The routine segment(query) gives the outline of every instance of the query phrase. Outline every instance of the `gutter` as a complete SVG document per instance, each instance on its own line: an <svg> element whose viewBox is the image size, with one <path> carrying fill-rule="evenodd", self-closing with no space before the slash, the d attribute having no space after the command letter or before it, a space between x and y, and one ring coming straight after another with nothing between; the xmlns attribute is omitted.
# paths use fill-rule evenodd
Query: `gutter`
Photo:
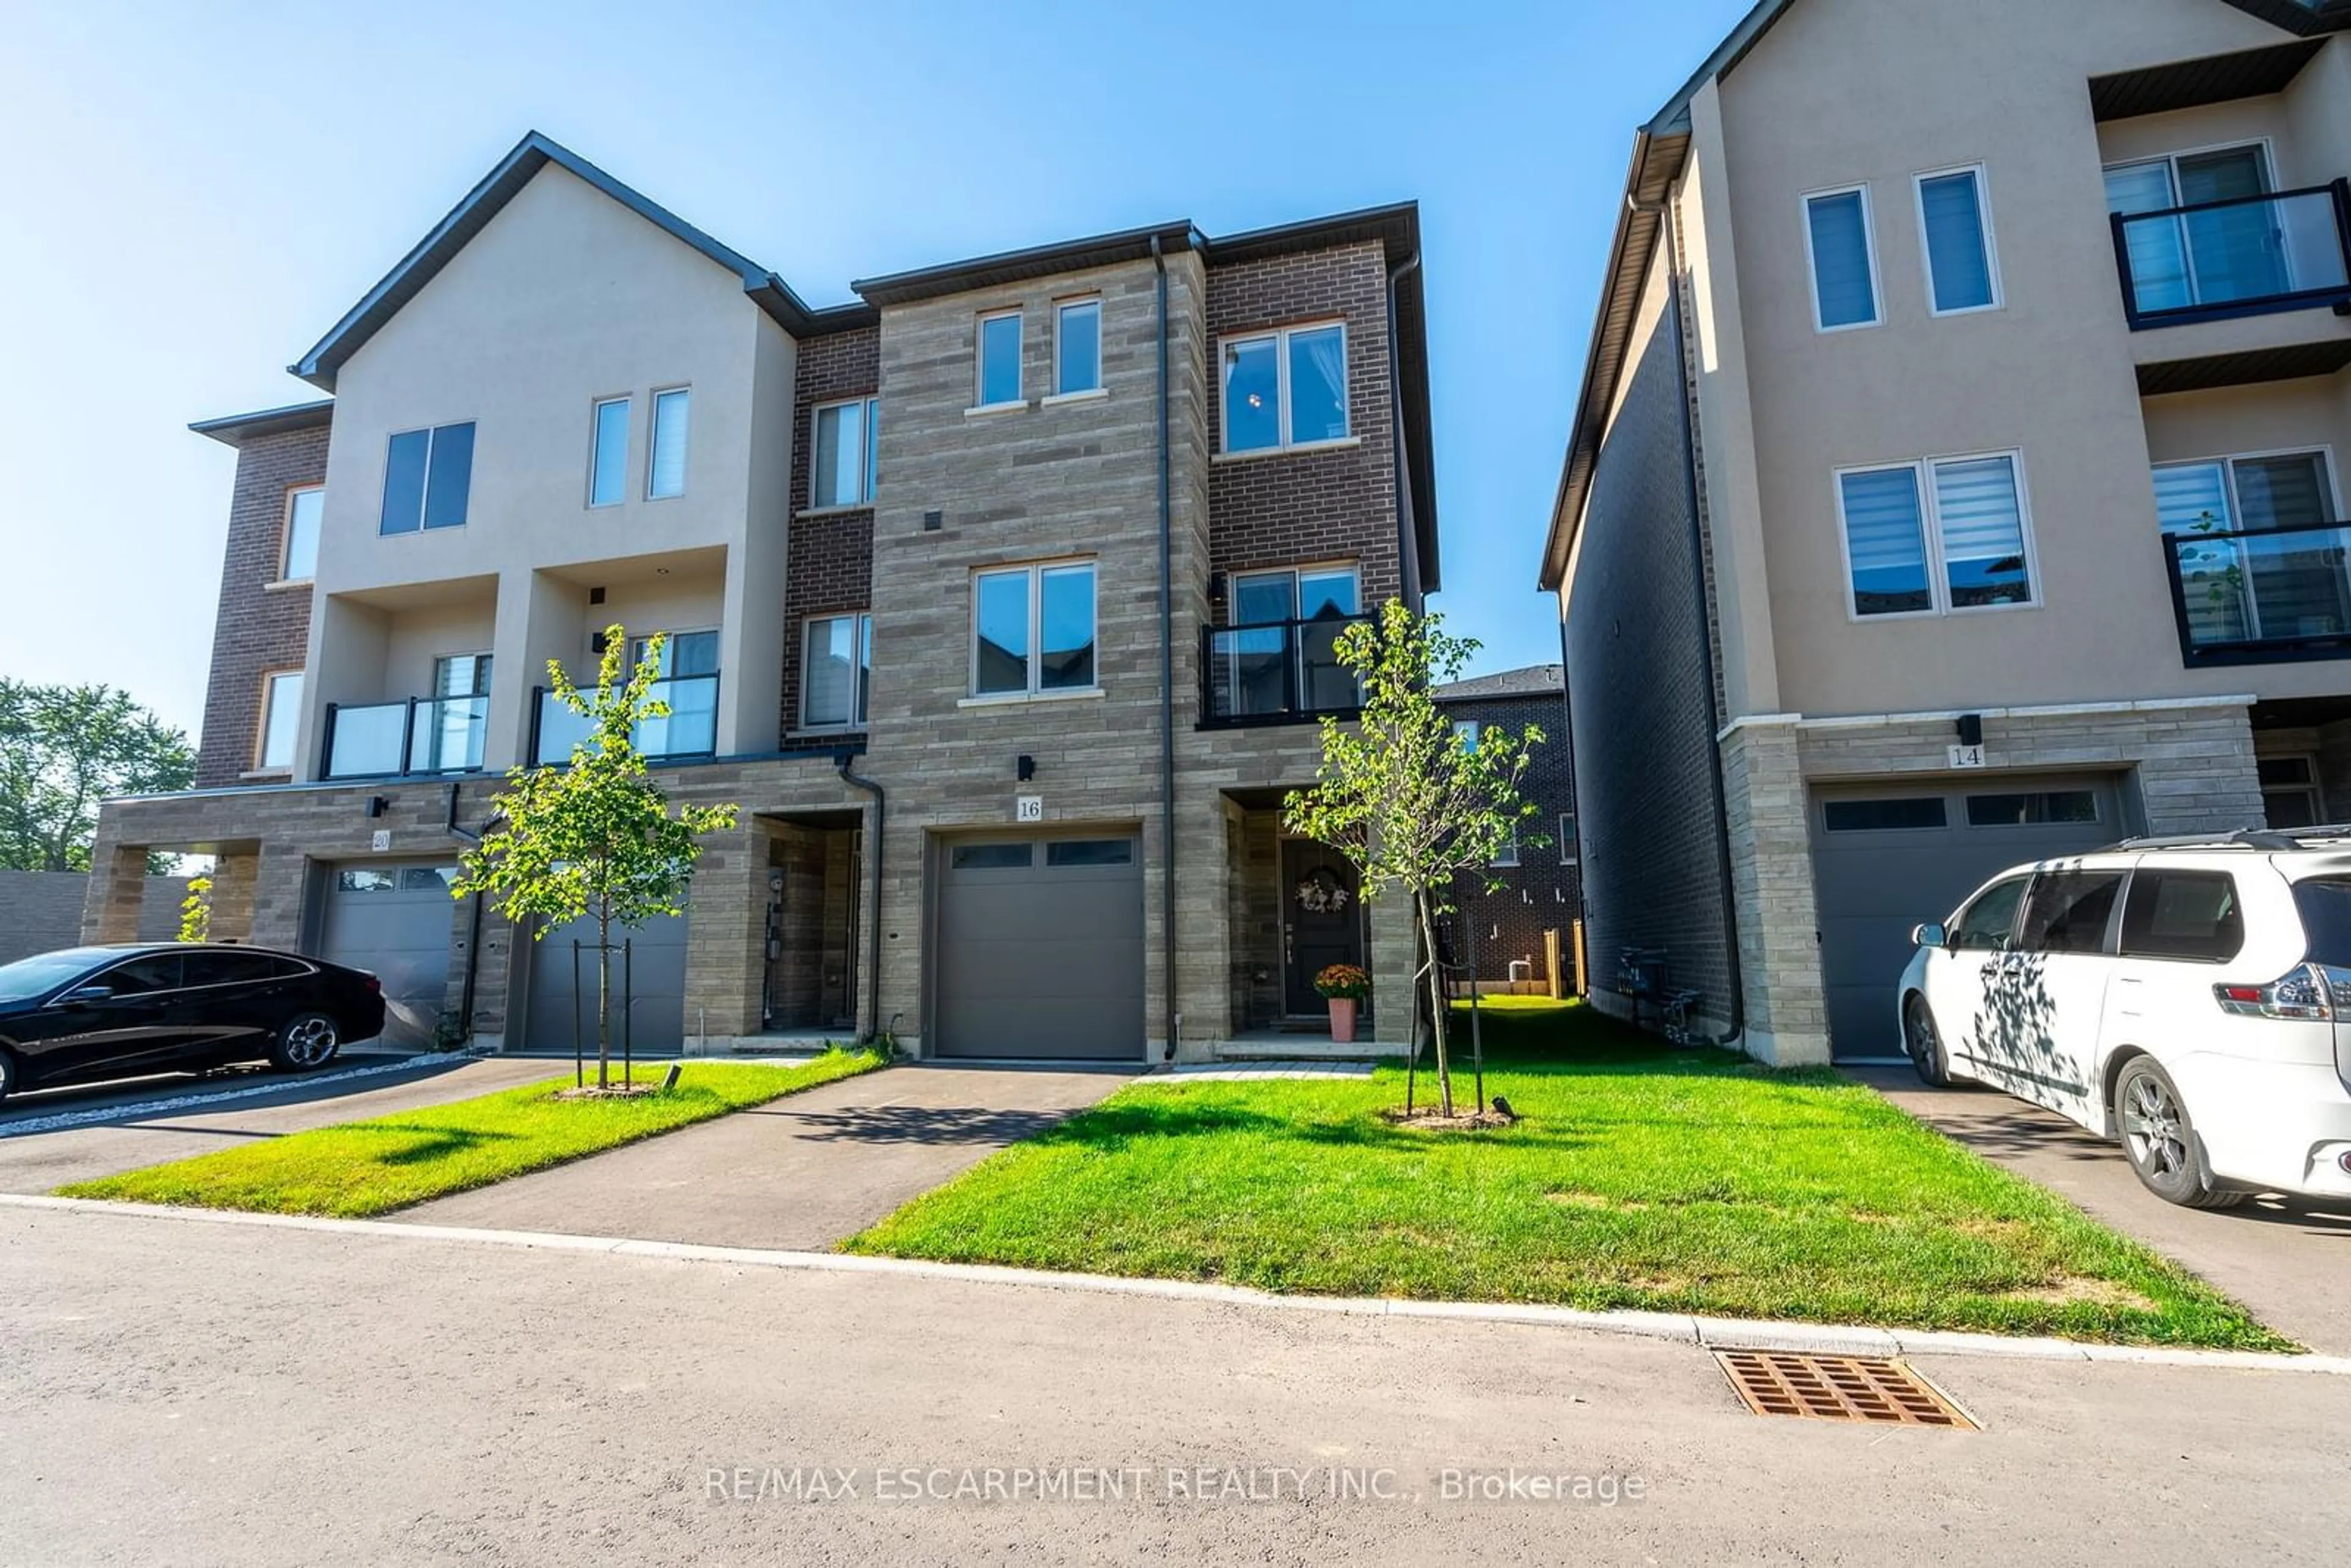
<svg viewBox="0 0 2351 1568"><path fill-rule="evenodd" d="M1163 963L1165 1019L1163 1060L1174 1061L1182 1027L1176 987L1176 862L1173 626L1172 618L1172 513L1168 281L1165 256L1158 234L1149 239L1155 277L1158 423L1157 438L1158 582L1161 678L1162 914Z"/></svg>
<svg viewBox="0 0 2351 1568"><path fill-rule="evenodd" d="M883 835L887 795L881 785L856 774L851 765L856 752L844 747L834 758L841 780L869 795L872 800L873 826L868 853L870 888L868 904L870 968L868 977L869 1006L867 1029L860 1031L859 1044L871 1043L880 1032L880 979L883 957L881 948L881 906L883 874Z"/></svg>
<svg viewBox="0 0 2351 1568"><path fill-rule="evenodd" d="M1717 664L1698 479L1698 454L1693 409L1696 393L1688 356L1688 342L1681 285L1682 268L1671 190L1653 207L1627 196L1627 212L1656 216L1667 256L1671 324L1679 392L1679 421L1684 447L1684 471L1696 601L1702 612L1699 632L1708 735L1716 729ZM1729 839L1727 796L1723 782L1719 742L1709 738L1707 772L1714 818L1724 955L1730 992L1729 1031L1722 1044L1737 1040L1744 1034L1743 975L1739 952L1734 876Z"/></svg>

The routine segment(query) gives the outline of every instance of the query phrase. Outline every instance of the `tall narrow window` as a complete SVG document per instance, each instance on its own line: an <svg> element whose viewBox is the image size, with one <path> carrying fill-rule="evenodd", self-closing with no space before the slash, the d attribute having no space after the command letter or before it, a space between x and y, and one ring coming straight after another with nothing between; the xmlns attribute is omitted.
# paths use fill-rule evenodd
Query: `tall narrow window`
<svg viewBox="0 0 2351 1568"><path fill-rule="evenodd" d="M648 466L648 498L665 498L682 496L685 490L690 403L688 390L680 388L658 392L653 396L651 455Z"/></svg>
<svg viewBox="0 0 2351 1568"><path fill-rule="evenodd" d="M1064 396L1098 390L1102 387L1101 331L1102 302L1098 299L1064 302L1056 308L1055 394Z"/></svg>
<svg viewBox="0 0 2351 1568"><path fill-rule="evenodd" d="M1839 476L1839 503L1846 549L1852 611L1858 617L1928 613L2031 603L2035 597L2030 565L2029 527L2019 459L2013 453L1846 472Z"/></svg>
<svg viewBox="0 0 2351 1568"><path fill-rule="evenodd" d="M806 728L854 728L866 724L871 670L871 615L857 613L811 619L805 626L801 724Z"/></svg>
<svg viewBox="0 0 2351 1568"><path fill-rule="evenodd" d="M280 577L284 581L306 580L314 578L323 510L324 488L313 486L292 489L287 495L284 548Z"/></svg>
<svg viewBox="0 0 2351 1568"><path fill-rule="evenodd" d="M1348 359L1344 324L1328 323L1225 340L1222 347L1223 450L1229 454L1322 444L1345 440L1350 433L1347 383Z"/></svg>
<svg viewBox="0 0 2351 1568"><path fill-rule="evenodd" d="M973 690L977 696L1091 690L1097 684L1095 565L1090 561L992 570L977 575L974 584Z"/></svg>
<svg viewBox="0 0 2351 1568"><path fill-rule="evenodd" d="M815 412L810 507L814 508L845 507L868 504L872 500L877 470L874 451L878 400L870 398L819 407Z"/></svg>
<svg viewBox="0 0 2351 1568"><path fill-rule="evenodd" d="M1824 331L1877 325L1880 319L1874 236L1866 186L1806 196L1807 236L1813 278L1816 327Z"/></svg>
<svg viewBox="0 0 2351 1568"><path fill-rule="evenodd" d="M992 407L1022 402L1021 365L1022 315L1018 310L984 316L978 320L977 366L977 406Z"/></svg>
<svg viewBox="0 0 2351 1568"><path fill-rule="evenodd" d="M1981 168L1970 168L1917 178L1917 193L1932 311L1938 316L1993 308L2000 304L2000 284Z"/></svg>
<svg viewBox="0 0 2351 1568"><path fill-rule="evenodd" d="M598 507L616 505L624 499L631 402L626 397L601 401L593 406L590 506Z"/></svg>
<svg viewBox="0 0 2351 1568"><path fill-rule="evenodd" d="M289 770L294 764L305 677L301 671L278 672L265 676L262 721L259 728L256 765L262 770Z"/></svg>
<svg viewBox="0 0 2351 1568"><path fill-rule="evenodd" d="M400 433L390 437L380 532L388 536L465 525L467 519L475 424L466 423Z"/></svg>

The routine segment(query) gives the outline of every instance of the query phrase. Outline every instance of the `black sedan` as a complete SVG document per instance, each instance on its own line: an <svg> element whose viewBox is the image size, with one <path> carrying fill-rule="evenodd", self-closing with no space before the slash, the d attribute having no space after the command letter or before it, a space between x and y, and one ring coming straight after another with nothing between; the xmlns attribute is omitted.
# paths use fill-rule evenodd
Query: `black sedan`
<svg viewBox="0 0 2351 1568"><path fill-rule="evenodd" d="M331 1062L345 1041L371 1039L381 1032L386 1009L376 976L298 955L246 946L172 945L78 947L44 954L0 967L0 1099L16 1089L196 1069L264 1058L283 1071L309 1071Z"/></svg>

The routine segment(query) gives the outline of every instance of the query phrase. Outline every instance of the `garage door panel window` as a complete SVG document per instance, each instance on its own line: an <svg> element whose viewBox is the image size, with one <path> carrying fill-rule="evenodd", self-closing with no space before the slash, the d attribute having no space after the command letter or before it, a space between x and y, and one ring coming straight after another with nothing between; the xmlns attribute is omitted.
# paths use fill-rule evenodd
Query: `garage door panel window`
<svg viewBox="0 0 2351 1568"><path fill-rule="evenodd" d="M1823 803L1823 825L1829 832L1846 832L1938 830L1948 826L1948 808L1940 796L1849 800L1833 800Z"/></svg>
<svg viewBox="0 0 2351 1568"><path fill-rule="evenodd" d="M2020 945L2024 951L2046 954L2099 954L2106 950L2107 929L2125 878L2121 873L2056 873L2037 878L2028 897Z"/></svg>
<svg viewBox="0 0 2351 1568"><path fill-rule="evenodd" d="M1133 863L1134 851L1133 840L1118 840L1055 841L1047 845L1046 863L1049 868L1072 868L1129 865Z"/></svg>
<svg viewBox="0 0 2351 1568"><path fill-rule="evenodd" d="M958 871L1029 869L1033 863L1033 845L1025 843L957 845L951 850L950 862L953 869Z"/></svg>
<svg viewBox="0 0 2351 1568"><path fill-rule="evenodd" d="M2100 820L2096 793L2089 789L2032 793L2010 793L1970 796L1966 806L1970 826L1985 827L2094 823Z"/></svg>
<svg viewBox="0 0 2351 1568"><path fill-rule="evenodd" d="M2133 876L2126 903L2119 951L2126 956L2226 963L2236 956L2243 946L2244 925L2232 878L2228 873L2142 869Z"/></svg>
<svg viewBox="0 0 2351 1568"><path fill-rule="evenodd" d="M1838 502L1848 571L1849 608L1856 618L1937 614L2035 604L2029 520L2019 454L2006 453L1844 471L1838 476Z"/></svg>
<svg viewBox="0 0 2351 1568"><path fill-rule="evenodd" d="M2020 876L2004 881L1987 889L1971 903L1954 924L1948 944L1952 949L1963 951L2001 951L2007 947L2013 934L2018 912L2031 878Z"/></svg>

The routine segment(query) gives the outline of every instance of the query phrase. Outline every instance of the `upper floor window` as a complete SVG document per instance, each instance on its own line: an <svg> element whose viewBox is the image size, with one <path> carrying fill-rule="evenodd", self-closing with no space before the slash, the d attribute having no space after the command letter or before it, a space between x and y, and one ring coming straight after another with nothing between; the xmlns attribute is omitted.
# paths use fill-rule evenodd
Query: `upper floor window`
<svg viewBox="0 0 2351 1568"><path fill-rule="evenodd" d="M632 399L621 397L599 401L593 408L589 504L592 507L614 506L624 500Z"/></svg>
<svg viewBox="0 0 2351 1568"><path fill-rule="evenodd" d="M1286 328L1259 335L1226 340L1222 345L1223 450L1228 454L1291 448L1346 440L1349 434L1346 337L1343 323Z"/></svg>
<svg viewBox="0 0 2351 1568"><path fill-rule="evenodd" d="M2001 303L2001 287L1982 167L1979 166L1917 177L1917 187L1931 312L1938 316L1997 308Z"/></svg>
<svg viewBox="0 0 2351 1568"><path fill-rule="evenodd" d="M1559 852L1561 865L1575 865L1578 858L1578 841L1576 834L1576 814L1571 810L1559 816Z"/></svg>
<svg viewBox="0 0 2351 1568"><path fill-rule="evenodd" d="M1037 565L979 572L974 581L973 691L977 696L1091 690L1096 685L1096 568L1092 561Z"/></svg>
<svg viewBox="0 0 2351 1568"><path fill-rule="evenodd" d="M1261 625L1298 620L1314 621L1350 618L1358 613L1357 573L1353 566L1289 569L1236 575L1233 584L1232 623L1236 626Z"/></svg>
<svg viewBox="0 0 2351 1568"><path fill-rule="evenodd" d="M2297 253L2319 263L2311 283L2339 283L2343 275L2341 236L2324 233L2335 221L2331 200L2315 201L2307 215L2315 233L2303 233L2303 215L2292 204L2260 200L2276 193L2276 178L2266 142L2252 142L2107 166L2103 173L2109 209L2118 218L2132 305L2139 314L2158 314L2265 299L2295 293L2304 285L2293 272Z"/></svg>
<svg viewBox="0 0 2351 1568"><path fill-rule="evenodd" d="M649 498L668 498L683 495L685 488L689 411L688 389L675 388L654 392L653 402L653 424L647 494Z"/></svg>
<svg viewBox="0 0 2351 1568"><path fill-rule="evenodd" d="M314 578L323 512L324 487L317 486L297 487L287 492L280 578L287 581L307 580Z"/></svg>
<svg viewBox="0 0 2351 1568"><path fill-rule="evenodd" d="M846 507L870 504L873 500L878 475L877 452L878 398L869 398L820 406L815 410L810 505L812 508Z"/></svg>
<svg viewBox="0 0 2351 1568"><path fill-rule="evenodd" d="M1844 471L1838 476L1839 507L1845 548L1852 612L1857 617L1939 613L2035 601L2028 522L2019 455L2013 453Z"/></svg>
<svg viewBox="0 0 2351 1568"><path fill-rule="evenodd" d="M301 670L272 673L264 676L263 706L256 744L256 768L274 772L293 768L305 680Z"/></svg>
<svg viewBox="0 0 2351 1568"><path fill-rule="evenodd" d="M1457 741L1464 751L1475 752L1478 748L1480 727L1479 721L1469 720L1458 720L1454 722L1452 727Z"/></svg>
<svg viewBox="0 0 2351 1568"><path fill-rule="evenodd" d="M1018 309L983 316L978 320L977 362L977 406L986 408L1019 403L1023 401L1021 387L1022 314Z"/></svg>
<svg viewBox="0 0 2351 1568"><path fill-rule="evenodd" d="M1813 278L1816 329L1830 331L1878 325L1881 320L1876 258L1868 188L1863 185L1806 195L1806 235Z"/></svg>
<svg viewBox="0 0 2351 1568"><path fill-rule="evenodd" d="M1064 301L1056 307L1055 362L1055 395L1065 396L1099 390L1102 386L1101 299Z"/></svg>
<svg viewBox="0 0 2351 1568"><path fill-rule="evenodd" d="M1509 836L1507 841L1499 846L1489 864L1491 868L1518 868L1520 864L1520 849L1517 822L1509 823Z"/></svg>
<svg viewBox="0 0 2351 1568"><path fill-rule="evenodd" d="M810 619L805 625L801 724L805 728L852 728L862 727L867 720L871 670L872 616L862 612Z"/></svg>
<svg viewBox="0 0 2351 1568"><path fill-rule="evenodd" d="M390 438L380 533L388 536L466 524L475 427L473 421L397 434Z"/></svg>

